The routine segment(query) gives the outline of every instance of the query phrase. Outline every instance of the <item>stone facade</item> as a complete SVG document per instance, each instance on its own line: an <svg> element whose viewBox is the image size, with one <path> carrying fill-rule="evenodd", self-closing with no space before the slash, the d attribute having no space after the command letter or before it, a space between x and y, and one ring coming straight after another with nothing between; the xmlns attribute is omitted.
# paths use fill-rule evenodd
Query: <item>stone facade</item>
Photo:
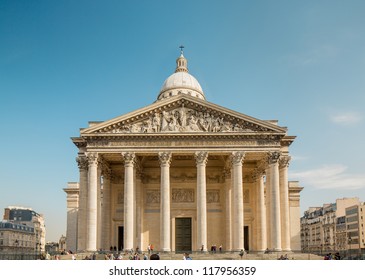
<svg viewBox="0 0 365 280"><path fill-rule="evenodd" d="M156 102L141 109L104 122L90 123L89 128L81 129L80 136L71 139L78 148L77 162L80 172L80 180L65 189L68 195L68 224L67 245L70 239L78 251L115 248L127 250L138 247L144 251L150 243L159 251L201 250L206 251L213 245L222 245L224 251L237 251L243 249L262 252L267 248L277 251L300 250L299 221L299 204L301 187L288 182L289 147L296 137L287 135L287 129L272 121L263 121L208 102L196 80L190 85L183 81L177 86L180 78L189 79L191 75L187 73L187 60L181 55L177 62L177 72L167 79ZM175 85L169 94L171 85Z"/></svg>

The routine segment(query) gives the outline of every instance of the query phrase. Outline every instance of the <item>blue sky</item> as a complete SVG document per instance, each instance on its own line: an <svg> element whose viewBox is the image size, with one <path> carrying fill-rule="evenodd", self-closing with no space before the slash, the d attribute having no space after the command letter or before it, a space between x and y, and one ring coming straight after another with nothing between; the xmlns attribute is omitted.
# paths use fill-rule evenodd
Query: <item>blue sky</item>
<svg viewBox="0 0 365 280"><path fill-rule="evenodd" d="M365 1L107 1L12 1L0 0L0 123L1 127L0 148L0 209L12 205L28 206L45 215L48 241L55 241L66 232L66 196L62 189L66 187L68 181L78 181L78 169L75 160L78 151L69 138L79 135L79 128L87 126L88 121L107 120L153 103L164 81L174 70L180 44L184 44L190 72L198 79L209 101L263 120L278 119L279 125L288 127L289 134L298 136L290 149L292 157L289 174L290 180L299 180L303 188L301 206L302 212L309 207L334 202L336 198L357 196L365 201L365 170L363 145L365 137Z"/></svg>

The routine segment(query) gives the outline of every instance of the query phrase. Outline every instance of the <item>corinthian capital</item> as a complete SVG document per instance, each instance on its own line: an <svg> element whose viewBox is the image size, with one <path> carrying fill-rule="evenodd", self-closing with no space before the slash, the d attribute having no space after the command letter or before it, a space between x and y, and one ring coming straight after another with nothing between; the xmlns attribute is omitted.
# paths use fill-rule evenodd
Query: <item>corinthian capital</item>
<svg viewBox="0 0 365 280"><path fill-rule="evenodd" d="M268 164L272 164L277 163L280 157L281 153L280 152L276 152L277 151L273 152L268 152L267 156Z"/></svg>
<svg viewBox="0 0 365 280"><path fill-rule="evenodd" d="M135 162L135 153L131 152L123 152L122 154L124 161L125 165L133 166Z"/></svg>
<svg viewBox="0 0 365 280"><path fill-rule="evenodd" d="M160 152L158 153L159 161L161 166L164 165L170 165L171 163L172 156L171 152Z"/></svg>
<svg viewBox="0 0 365 280"><path fill-rule="evenodd" d="M245 153L243 152L233 152L231 156L232 164L242 164L242 160L243 161L245 157Z"/></svg>
<svg viewBox="0 0 365 280"><path fill-rule="evenodd" d="M87 170L88 168L88 161L86 157L84 156L78 156L77 158L76 156L76 161L81 172L81 170Z"/></svg>
<svg viewBox="0 0 365 280"><path fill-rule="evenodd" d="M98 163L98 154L96 153L87 153L86 155L87 157L89 166L92 165L97 165Z"/></svg>
<svg viewBox="0 0 365 280"><path fill-rule="evenodd" d="M259 168L255 168L253 171L251 176L252 176L253 181L256 181L265 174L265 170L263 168L257 167Z"/></svg>
<svg viewBox="0 0 365 280"><path fill-rule="evenodd" d="M208 153L203 151L199 151L201 152L196 152L195 154L196 164L202 164L206 165L208 160Z"/></svg>
<svg viewBox="0 0 365 280"><path fill-rule="evenodd" d="M279 166L280 168L284 168L289 166L289 161L290 163L291 157L289 156L280 156L279 162Z"/></svg>

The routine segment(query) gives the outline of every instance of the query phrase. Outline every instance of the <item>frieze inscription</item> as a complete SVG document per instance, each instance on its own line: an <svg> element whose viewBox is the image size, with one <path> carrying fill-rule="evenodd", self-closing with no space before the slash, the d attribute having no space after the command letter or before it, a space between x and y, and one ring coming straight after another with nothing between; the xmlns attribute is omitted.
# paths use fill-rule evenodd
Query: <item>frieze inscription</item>
<svg viewBox="0 0 365 280"><path fill-rule="evenodd" d="M235 146L233 145L242 146L277 146L281 143L279 141L269 140L224 140L218 141L214 140L210 141L209 140L201 141L196 141L192 142L191 140L183 141L154 141L152 138L151 141L139 141L135 139L129 141L98 141L88 142L87 146L90 147L154 147L158 146L173 147L196 146L197 147L205 147L221 145L228 145Z"/></svg>

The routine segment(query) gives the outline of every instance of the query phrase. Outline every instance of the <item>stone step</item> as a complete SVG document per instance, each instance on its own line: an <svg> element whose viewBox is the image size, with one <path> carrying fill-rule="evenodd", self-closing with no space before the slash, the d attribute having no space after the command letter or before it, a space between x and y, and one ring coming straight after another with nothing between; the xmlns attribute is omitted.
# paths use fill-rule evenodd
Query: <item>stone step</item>
<svg viewBox="0 0 365 280"><path fill-rule="evenodd" d="M193 260L256 260L275 260L279 259L281 255L286 255L281 253L259 254L246 254L240 257L238 253L217 253L213 254L209 253L202 253L191 253L190 256ZM316 255L312 254L298 253L288 253L287 256L289 260L323 260L323 256ZM183 253L160 253L160 260L183 260ZM82 260L88 257L92 259L92 253L79 253L75 255L77 260ZM95 256L96 260L105 260L106 253L97 253ZM72 260L72 255L61 255L60 258L62 260ZM129 254L123 254L123 260L129 260ZM143 254L139 254L140 258L143 259Z"/></svg>

